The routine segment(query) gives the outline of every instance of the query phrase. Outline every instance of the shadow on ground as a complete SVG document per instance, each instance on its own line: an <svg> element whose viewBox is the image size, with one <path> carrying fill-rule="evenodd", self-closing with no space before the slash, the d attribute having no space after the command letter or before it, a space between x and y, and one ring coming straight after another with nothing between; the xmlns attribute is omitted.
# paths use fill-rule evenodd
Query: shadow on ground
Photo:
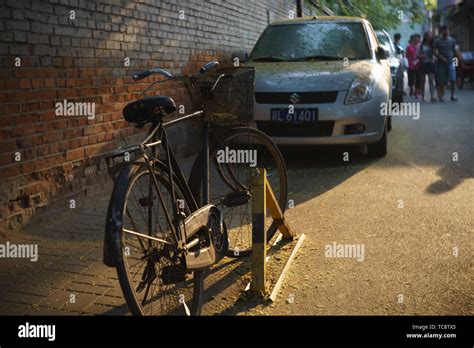
<svg viewBox="0 0 474 348"><path fill-rule="evenodd" d="M294 200L295 205L300 204L324 193L339 185L346 180L378 161L361 152L359 146L343 147L306 147L287 147L281 148L281 150L286 162L288 173L288 200Z"/></svg>

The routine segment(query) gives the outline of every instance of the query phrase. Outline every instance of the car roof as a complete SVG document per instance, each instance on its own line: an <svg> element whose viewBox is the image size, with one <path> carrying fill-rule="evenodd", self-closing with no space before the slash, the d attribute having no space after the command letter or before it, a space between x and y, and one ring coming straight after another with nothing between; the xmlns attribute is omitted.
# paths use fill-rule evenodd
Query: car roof
<svg viewBox="0 0 474 348"><path fill-rule="evenodd" d="M361 23L365 21L365 19L359 17L343 16L309 16L303 17L293 19L281 20L270 24L271 26L278 25L286 25L306 23L317 22L350 22Z"/></svg>

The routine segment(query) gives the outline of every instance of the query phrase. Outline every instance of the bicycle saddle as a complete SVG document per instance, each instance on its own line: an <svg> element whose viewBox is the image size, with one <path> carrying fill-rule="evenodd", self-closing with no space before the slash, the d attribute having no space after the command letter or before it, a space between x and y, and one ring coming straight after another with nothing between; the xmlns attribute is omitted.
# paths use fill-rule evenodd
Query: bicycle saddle
<svg viewBox="0 0 474 348"><path fill-rule="evenodd" d="M140 123L153 122L167 114L171 113L177 110L176 105L173 99L169 97L163 96L155 96L138 100L137 100L126 105L126 106L123 110L123 115L126 121L131 122Z"/></svg>

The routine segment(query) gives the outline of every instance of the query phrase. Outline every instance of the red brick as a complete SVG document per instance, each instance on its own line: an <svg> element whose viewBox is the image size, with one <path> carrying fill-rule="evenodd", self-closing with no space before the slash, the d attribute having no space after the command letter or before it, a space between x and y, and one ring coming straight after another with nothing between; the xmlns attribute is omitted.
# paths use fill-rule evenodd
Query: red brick
<svg viewBox="0 0 474 348"><path fill-rule="evenodd" d="M17 145L16 140L6 140L8 141L4 141L0 142L0 153L4 153L11 152L17 149Z"/></svg>
<svg viewBox="0 0 474 348"><path fill-rule="evenodd" d="M22 134L23 135L29 135L34 134L37 130L37 126L33 125L29 125L31 126L25 126L21 128Z"/></svg>
<svg viewBox="0 0 474 348"><path fill-rule="evenodd" d="M63 132L61 131L57 131L59 132L54 132L48 133L43 136L43 139L44 143L49 143L61 140L63 139Z"/></svg>
<svg viewBox="0 0 474 348"><path fill-rule="evenodd" d="M27 149L23 151L22 152L22 160L32 160L36 158L37 150L36 148L29 148L31 149Z"/></svg>
<svg viewBox="0 0 474 348"><path fill-rule="evenodd" d="M67 151L66 154L66 160L69 161L73 161L78 160L84 158L84 149L82 148L78 148L76 149Z"/></svg>
<svg viewBox="0 0 474 348"><path fill-rule="evenodd" d="M86 136L95 134L101 131L101 126L99 125L92 125L84 128L83 129L83 134Z"/></svg>
<svg viewBox="0 0 474 348"><path fill-rule="evenodd" d="M49 144L49 154L54 154L59 153L60 149L59 151L59 142L56 142Z"/></svg>
<svg viewBox="0 0 474 348"><path fill-rule="evenodd" d="M64 161L65 161L65 156L63 155L58 155L49 156L42 159L42 168L48 168L52 167L61 166Z"/></svg>
<svg viewBox="0 0 474 348"><path fill-rule="evenodd" d="M0 170L0 179L3 179L16 176L20 174L20 165L18 164L13 164L15 165L6 166L2 166L2 167Z"/></svg>
<svg viewBox="0 0 474 348"><path fill-rule="evenodd" d="M15 163L14 158L14 153L6 153L4 154L0 154L0 165L12 164Z"/></svg>
<svg viewBox="0 0 474 348"><path fill-rule="evenodd" d="M47 111L49 112L44 112L39 114L39 121L44 122L50 121L56 119L57 117L54 112L55 111Z"/></svg>
<svg viewBox="0 0 474 348"><path fill-rule="evenodd" d="M74 129L69 129L64 131L64 137L67 138L76 138L81 136L82 134L82 130L78 128L72 128Z"/></svg>
<svg viewBox="0 0 474 348"><path fill-rule="evenodd" d="M21 79L20 81L19 79L19 87L22 89L28 89L32 88L30 80L25 79Z"/></svg>
<svg viewBox="0 0 474 348"><path fill-rule="evenodd" d="M38 92L40 100L44 101L45 100L56 100L57 98L57 91L55 90L41 90Z"/></svg>
<svg viewBox="0 0 474 348"><path fill-rule="evenodd" d="M39 78L31 80L31 82L32 88L37 89L46 87L45 86L44 79L40 79Z"/></svg>
<svg viewBox="0 0 474 348"><path fill-rule="evenodd" d="M42 144L43 140L43 136L41 135L36 135L30 137L19 139L17 140L18 146L18 148L22 149L37 146Z"/></svg>
<svg viewBox="0 0 474 348"><path fill-rule="evenodd" d="M5 86L7 90L14 90L19 88L20 86L20 80L16 79L11 79L13 80L8 80L5 82Z"/></svg>
<svg viewBox="0 0 474 348"><path fill-rule="evenodd" d="M59 69L51 68L44 68L42 69L38 69L37 75L41 78L50 78L57 77L59 73Z"/></svg>
<svg viewBox="0 0 474 348"><path fill-rule="evenodd" d="M68 126L68 120L66 119L61 119L58 123L58 128L61 129L66 129Z"/></svg>
<svg viewBox="0 0 474 348"><path fill-rule="evenodd" d="M36 68L32 68L23 67L23 68L14 70L14 74L16 78L31 78L36 76L36 72L37 70Z"/></svg>
<svg viewBox="0 0 474 348"><path fill-rule="evenodd" d="M22 113L37 111L41 109L40 103L38 102L33 102L29 103L23 103L20 108ZM35 98L36 100L36 97Z"/></svg>
<svg viewBox="0 0 474 348"><path fill-rule="evenodd" d="M22 163L21 166L21 172L24 173L30 173L35 171L40 168L38 168L38 162L37 160L33 160L31 161L27 161Z"/></svg>
<svg viewBox="0 0 474 348"><path fill-rule="evenodd" d="M88 137L88 143L89 145L94 144L96 144L98 141L98 136L96 135L91 135L89 136Z"/></svg>
<svg viewBox="0 0 474 348"><path fill-rule="evenodd" d="M15 121L16 125L19 125L32 124L38 121L39 117L39 115L37 114L28 114L26 115L21 115L15 116ZM37 104L38 106L38 102L33 104Z"/></svg>
<svg viewBox="0 0 474 348"><path fill-rule="evenodd" d="M49 147L50 149L49 145L42 145L38 147L37 153L39 157L44 156L49 154Z"/></svg>
<svg viewBox="0 0 474 348"><path fill-rule="evenodd" d="M88 156L90 157L98 155L100 153L101 153L103 146L102 144L98 144L96 145L91 145L87 147L86 146L85 152L86 156Z"/></svg>
<svg viewBox="0 0 474 348"><path fill-rule="evenodd" d="M10 137L19 137L23 135L23 128L10 128Z"/></svg>
<svg viewBox="0 0 474 348"><path fill-rule="evenodd" d="M47 79L45 79L44 82L44 86L47 88L52 88L56 86L56 82L55 79L51 78Z"/></svg>
<svg viewBox="0 0 474 348"><path fill-rule="evenodd" d="M59 151L62 152L63 152L70 149L69 140L63 140L58 143L59 145Z"/></svg>
<svg viewBox="0 0 474 348"><path fill-rule="evenodd" d="M11 114L16 114L20 112L21 106L20 104L10 104L6 107L8 108L8 113ZM19 98L15 100L21 100L21 98Z"/></svg>

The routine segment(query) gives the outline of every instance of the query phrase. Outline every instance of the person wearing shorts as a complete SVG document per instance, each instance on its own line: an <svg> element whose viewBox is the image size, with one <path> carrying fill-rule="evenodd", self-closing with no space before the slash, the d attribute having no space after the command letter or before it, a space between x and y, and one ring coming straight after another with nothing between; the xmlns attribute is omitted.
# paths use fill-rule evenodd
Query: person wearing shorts
<svg viewBox="0 0 474 348"><path fill-rule="evenodd" d="M445 87L448 82L450 83L451 97L452 102L458 100L455 94L456 71L454 61L457 56L459 60L460 55L457 49L455 40L449 34L449 30L447 26L440 27L441 38L435 41L434 46L434 53L437 58L436 67L436 76L438 91L439 101L444 101Z"/></svg>

